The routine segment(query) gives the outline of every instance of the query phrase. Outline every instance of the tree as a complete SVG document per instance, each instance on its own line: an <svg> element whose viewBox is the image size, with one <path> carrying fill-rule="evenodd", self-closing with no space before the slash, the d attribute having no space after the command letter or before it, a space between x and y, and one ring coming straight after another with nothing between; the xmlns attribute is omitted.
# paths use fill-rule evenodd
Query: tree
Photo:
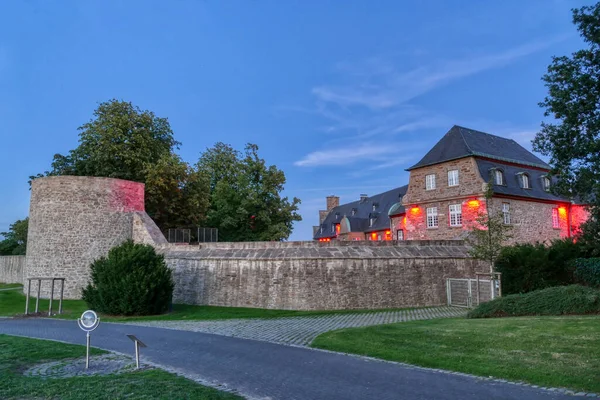
<svg viewBox="0 0 600 400"><path fill-rule="evenodd" d="M507 242L512 236L510 233L512 226L505 223L502 210L498 208L494 208L492 183L488 183L484 194L485 198L485 212L478 211L474 224L471 230L471 235L466 239L472 247L469 253L474 258L488 262L490 266L490 273L494 273L494 264Z"/></svg>
<svg viewBox="0 0 600 400"><path fill-rule="evenodd" d="M552 173L559 179L554 188L556 193L578 198L583 202L590 205L591 217L582 229L585 239L594 242L591 246L597 246L600 241L600 52L600 2L593 5L573 10L573 22L576 26L587 47L568 56L553 57L547 72L542 78L549 93L539 105L545 109L545 116L552 116L555 122L542 122L541 131L537 134L533 142L533 149L551 157Z"/></svg>
<svg viewBox="0 0 600 400"><path fill-rule="evenodd" d="M66 155L56 154L53 159L52 170L34 177L53 175L66 175L112 177L146 183L146 208L148 213L157 223L161 229L197 225L205 216L208 200L207 183L189 165L181 160L174 152L180 143L175 140L172 130L167 119L158 117L150 111L144 111L130 103L114 99L100 104L94 112L94 118L79 128L79 145Z"/></svg>
<svg viewBox="0 0 600 400"><path fill-rule="evenodd" d="M0 233L4 238L4 240L0 241L0 255L25 255L26 253L28 226L28 218L17 221L9 226L9 231Z"/></svg>
<svg viewBox="0 0 600 400"><path fill-rule="evenodd" d="M301 221L301 216L297 213L300 200L294 197L290 203L287 197L281 197L286 179L284 173L275 166L267 166L265 160L258 156L258 146L248 143L243 154L224 143L217 143L214 147L205 151L201 156L197 164L198 172L205 175L210 187L210 206L207 216L207 225L219 228L219 239L223 241L259 241L284 240L288 238L292 231L294 221Z"/></svg>

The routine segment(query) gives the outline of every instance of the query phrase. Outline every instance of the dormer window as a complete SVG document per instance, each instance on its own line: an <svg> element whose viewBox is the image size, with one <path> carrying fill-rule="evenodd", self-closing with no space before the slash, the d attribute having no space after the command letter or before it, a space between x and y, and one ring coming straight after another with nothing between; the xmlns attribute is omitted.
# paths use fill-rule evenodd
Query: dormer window
<svg viewBox="0 0 600 400"><path fill-rule="evenodd" d="M493 172L494 179L494 183L497 185L504 185L504 174L502 170L498 169L494 169Z"/></svg>
<svg viewBox="0 0 600 400"><path fill-rule="evenodd" d="M551 184L550 178L546 177L548 176L544 176L542 177L542 181L543 189L549 193Z"/></svg>
<svg viewBox="0 0 600 400"><path fill-rule="evenodd" d="M372 227L375 221L375 218L371 217L369 220L369 226Z"/></svg>
<svg viewBox="0 0 600 400"><path fill-rule="evenodd" d="M377 207L378 207L378 203L375 203L375 201L372 205L372 211L376 211Z"/></svg>
<svg viewBox="0 0 600 400"><path fill-rule="evenodd" d="M356 208L352 208L351 212L351 216L355 216L357 211L357 210Z"/></svg>
<svg viewBox="0 0 600 400"><path fill-rule="evenodd" d="M529 175L528 175L524 173L521 175L522 187L525 189L531 189Z"/></svg>
<svg viewBox="0 0 600 400"><path fill-rule="evenodd" d="M341 213L337 212L335 214L335 219L338 220L340 216L340 214Z"/></svg>

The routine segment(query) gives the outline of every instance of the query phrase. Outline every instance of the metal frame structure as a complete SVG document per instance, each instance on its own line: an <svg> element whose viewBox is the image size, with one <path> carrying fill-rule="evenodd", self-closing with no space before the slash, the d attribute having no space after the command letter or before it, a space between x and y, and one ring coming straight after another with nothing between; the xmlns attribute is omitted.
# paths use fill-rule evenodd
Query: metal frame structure
<svg viewBox="0 0 600 400"><path fill-rule="evenodd" d="M35 309L35 313L38 313L39 309L40 290L42 281L51 281L51 286L48 316L52 316L52 305L53 307L55 281L61 281L60 295L59 300L59 307L58 314L62 314L62 307L64 288L64 282L66 278L50 277L35 277L31 278L27 278L28 282L25 310L25 315L29 315L29 304L31 288L31 280L38 280L36 303Z"/></svg>

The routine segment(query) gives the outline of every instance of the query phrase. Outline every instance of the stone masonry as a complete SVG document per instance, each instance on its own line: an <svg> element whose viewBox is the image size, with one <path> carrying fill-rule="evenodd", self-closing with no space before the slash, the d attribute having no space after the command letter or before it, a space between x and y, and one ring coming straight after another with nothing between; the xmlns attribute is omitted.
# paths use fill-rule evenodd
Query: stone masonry
<svg viewBox="0 0 600 400"><path fill-rule="evenodd" d="M65 176L56 176L35 179L32 183L29 222L27 257L24 273L24 279L31 277L66 277L64 298L80 298L82 289L88 281L90 264L96 259L107 254L110 249L128 239L152 236L156 226L144 211L144 185L140 183L108 178ZM42 286L42 296L47 297L49 293L49 287ZM134 218L142 221L134 227Z"/></svg>

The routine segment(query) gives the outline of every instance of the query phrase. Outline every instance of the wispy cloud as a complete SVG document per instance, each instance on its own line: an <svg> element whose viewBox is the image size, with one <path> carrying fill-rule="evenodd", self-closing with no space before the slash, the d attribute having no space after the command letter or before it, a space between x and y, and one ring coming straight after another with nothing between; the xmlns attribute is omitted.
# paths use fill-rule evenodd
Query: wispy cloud
<svg viewBox="0 0 600 400"><path fill-rule="evenodd" d="M329 150L316 151L308 154L303 158L295 162L294 165L302 167L327 166L339 166L352 164L364 160L371 160L380 158L381 156L395 152L398 150L388 145L361 144L347 147L334 147Z"/></svg>
<svg viewBox="0 0 600 400"><path fill-rule="evenodd" d="M351 76L353 80L351 84L334 86L326 85L314 87L311 92L321 101L335 104L341 107L362 106L371 109L387 109L401 104L450 82L487 70L506 66L522 58L547 48L557 42L564 40L563 36L525 44L506 50L489 54L466 56L457 59L440 61L408 70L402 70L385 61L375 59L369 60L362 65L362 71L360 65L353 67ZM348 71L348 66L342 69Z"/></svg>

